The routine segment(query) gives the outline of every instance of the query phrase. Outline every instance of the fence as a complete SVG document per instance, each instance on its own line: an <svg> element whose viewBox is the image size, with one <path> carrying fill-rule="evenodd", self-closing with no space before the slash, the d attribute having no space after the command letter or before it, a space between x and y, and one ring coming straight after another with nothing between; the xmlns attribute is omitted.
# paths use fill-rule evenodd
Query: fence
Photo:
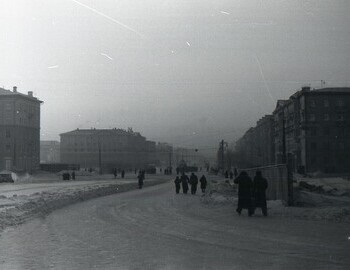
<svg viewBox="0 0 350 270"><path fill-rule="evenodd" d="M266 194L268 200L281 200L288 205L292 205L293 199L293 185L292 178L290 174L290 170L288 170L288 167L285 163L280 165L274 165L262 167L250 168L244 169L240 169L240 171L246 171L251 178L253 179L257 170L261 171L264 178L266 178L268 182L268 188Z"/></svg>

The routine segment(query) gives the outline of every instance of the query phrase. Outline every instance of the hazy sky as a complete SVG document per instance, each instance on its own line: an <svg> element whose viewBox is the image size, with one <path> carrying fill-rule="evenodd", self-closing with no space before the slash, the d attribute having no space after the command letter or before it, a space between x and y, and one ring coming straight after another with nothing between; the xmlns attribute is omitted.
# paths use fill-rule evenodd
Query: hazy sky
<svg viewBox="0 0 350 270"><path fill-rule="evenodd" d="M77 128L124 128L131 127L151 139L171 142L179 145L199 147L216 146L221 138L233 141L262 116L273 111L277 100L287 98L305 83L320 88L320 81L325 80L328 86L350 86L350 1L324 0L258 0L93 0L0 0L0 86L10 89L16 84L20 92L34 91L34 95L45 102L42 106L41 139L59 139L58 134Z"/></svg>

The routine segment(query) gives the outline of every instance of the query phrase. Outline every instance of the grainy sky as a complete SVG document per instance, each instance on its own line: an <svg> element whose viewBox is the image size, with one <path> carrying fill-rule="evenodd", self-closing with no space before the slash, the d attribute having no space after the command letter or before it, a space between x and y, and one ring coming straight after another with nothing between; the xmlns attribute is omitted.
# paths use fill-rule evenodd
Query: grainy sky
<svg viewBox="0 0 350 270"><path fill-rule="evenodd" d="M123 128L132 127L150 139L166 141L185 146L216 146L221 138L232 141L240 136L262 116L273 111L277 100L287 98L304 84L319 88L323 79L327 86L350 86L350 2L335 0L258 0L84 0L0 0L0 86L10 89L16 84L20 92L34 91L34 95L45 102L42 106L41 139L59 139L58 134L77 128Z"/></svg>

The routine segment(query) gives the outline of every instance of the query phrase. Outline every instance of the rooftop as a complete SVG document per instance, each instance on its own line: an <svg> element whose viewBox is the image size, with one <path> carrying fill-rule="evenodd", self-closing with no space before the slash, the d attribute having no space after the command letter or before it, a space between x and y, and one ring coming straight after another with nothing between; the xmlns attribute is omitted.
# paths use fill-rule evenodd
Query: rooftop
<svg viewBox="0 0 350 270"><path fill-rule="evenodd" d="M0 96L18 96L35 101L42 103L43 102L33 96L33 92L32 91L28 91L28 95L17 92L17 88L15 85L13 88L13 91L2 88L0 88Z"/></svg>
<svg viewBox="0 0 350 270"><path fill-rule="evenodd" d="M81 129L77 128L79 129L59 134L62 135L82 135L86 136L91 135L95 135L99 133L108 134L118 135L141 136L140 133L136 132L133 132L132 130L116 129L118 128L108 129L98 129L94 128L88 129Z"/></svg>

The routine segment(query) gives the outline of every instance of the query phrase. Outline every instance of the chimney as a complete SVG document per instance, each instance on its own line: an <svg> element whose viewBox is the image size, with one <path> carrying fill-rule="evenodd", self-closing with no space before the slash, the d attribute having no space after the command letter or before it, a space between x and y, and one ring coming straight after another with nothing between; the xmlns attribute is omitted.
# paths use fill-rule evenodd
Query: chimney
<svg viewBox="0 0 350 270"><path fill-rule="evenodd" d="M13 86L13 92L16 93L17 93L17 86Z"/></svg>
<svg viewBox="0 0 350 270"><path fill-rule="evenodd" d="M28 91L28 95L29 97L33 97L33 91Z"/></svg>

